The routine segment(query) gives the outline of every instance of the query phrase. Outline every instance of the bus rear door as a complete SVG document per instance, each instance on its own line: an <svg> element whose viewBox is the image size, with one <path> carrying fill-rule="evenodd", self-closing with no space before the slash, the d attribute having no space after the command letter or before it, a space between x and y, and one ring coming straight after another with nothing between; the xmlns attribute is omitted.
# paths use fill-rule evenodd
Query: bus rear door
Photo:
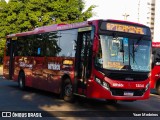
<svg viewBox="0 0 160 120"><path fill-rule="evenodd" d="M13 38L8 38L6 44L6 50L5 48L6 51L3 63L4 65L4 69L3 67L4 72L3 72L5 77L8 79L12 79L14 70L14 50L16 43L15 39L14 38L12 39Z"/></svg>

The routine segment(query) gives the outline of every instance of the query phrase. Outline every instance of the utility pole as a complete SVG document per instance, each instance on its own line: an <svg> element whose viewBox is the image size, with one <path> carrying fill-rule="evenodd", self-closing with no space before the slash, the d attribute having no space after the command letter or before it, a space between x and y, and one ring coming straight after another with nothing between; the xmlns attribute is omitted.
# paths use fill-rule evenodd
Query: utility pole
<svg viewBox="0 0 160 120"><path fill-rule="evenodd" d="M140 15L139 11L140 13L140 0L138 2L138 23L139 21Z"/></svg>
<svg viewBox="0 0 160 120"><path fill-rule="evenodd" d="M127 20L127 17L129 17L129 14L125 13L122 15L124 16L124 20Z"/></svg>

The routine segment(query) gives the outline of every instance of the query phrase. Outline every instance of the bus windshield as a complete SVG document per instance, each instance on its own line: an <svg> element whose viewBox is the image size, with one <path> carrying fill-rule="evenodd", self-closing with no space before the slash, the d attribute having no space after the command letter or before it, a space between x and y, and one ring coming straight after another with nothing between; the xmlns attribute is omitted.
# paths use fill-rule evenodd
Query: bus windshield
<svg viewBox="0 0 160 120"><path fill-rule="evenodd" d="M129 70L136 71L149 72L151 67L150 64L150 50L151 42L142 38L137 39L133 38L121 37L116 36L116 37L104 35L100 35L100 41L99 54L97 55L96 62L96 66L98 66L104 69L115 70Z"/></svg>

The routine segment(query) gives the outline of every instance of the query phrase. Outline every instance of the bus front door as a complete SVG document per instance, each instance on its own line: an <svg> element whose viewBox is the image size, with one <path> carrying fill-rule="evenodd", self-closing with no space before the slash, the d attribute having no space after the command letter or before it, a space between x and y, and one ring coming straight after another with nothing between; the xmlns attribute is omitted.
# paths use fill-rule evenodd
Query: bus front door
<svg viewBox="0 0 160 120"><path fill-rule="evenodd" d="M84 95L85 97L86 93L87 87L88 70L89 62L90 62L92 61L89 61L90 51L90 47L91 49L90 45L91 37L90 38L91 34L91 31L82 31L84 32L79 32L78 35L78 39L76 45L76 50L75 67L75 75L74 88L74 92L75 94Z"/></svg>

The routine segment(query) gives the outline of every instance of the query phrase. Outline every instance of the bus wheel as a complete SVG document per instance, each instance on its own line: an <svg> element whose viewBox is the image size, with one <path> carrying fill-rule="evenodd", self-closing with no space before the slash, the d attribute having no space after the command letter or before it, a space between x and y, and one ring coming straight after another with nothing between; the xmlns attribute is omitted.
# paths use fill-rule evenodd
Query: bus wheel
<svg viewBox="0 0 160 120"><path fill-rule="evenodd" d="M160 81L158 81L156 86L156 90L159 95L160 95Z"/></svg>
<svg viewBox="0 0 160 120"><path fill-rule="evenodd" d="M66 79L64 82L63 91L63 99L68 102L73 102L74 99L73 94L73 87L71 83L70 79Z"/></svg>
<svg viewBox="0 0 160 120"><path fill-rule="evenodd" d="M18 84L20 89L24 90L25 88L25 77L24 73L21 72L19 75L18 80Z"/></svg>

